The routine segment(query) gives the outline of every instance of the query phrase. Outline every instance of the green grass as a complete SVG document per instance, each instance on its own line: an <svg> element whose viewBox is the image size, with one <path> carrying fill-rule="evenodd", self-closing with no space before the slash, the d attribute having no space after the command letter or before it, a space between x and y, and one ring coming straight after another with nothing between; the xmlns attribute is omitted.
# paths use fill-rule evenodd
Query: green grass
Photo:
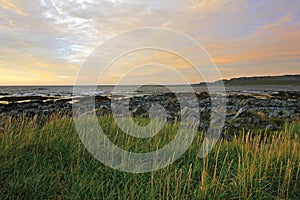
<svg viewBox="0 0 300 200"><path fill-rule="evenodd" d="M0 199L16 198L21 199L289 199L300 199L300 127L299 123L289 124L282 130L261 138L257 131L244 133L234 137L232 142L222 141L218 142L212 152L204 159L199 159L198 155L203 137L202 133L198 134L189 150L173 164L160 170L150 173L134 174L117 171L105 166L91 156L84 147L77 134L72 119L68 117L54 116L46 125L38 126L35 119L29 120L25 119L7 120L4 132L0 132ZM139 139L123 134L110 117L103 117L98 120L111 140L121 147L131 151L142 152L152 151L166 145L175 135L179 124L167 124L160 133L151 139ZM148 124L142 119L134 119L141 124Z"/></svg>

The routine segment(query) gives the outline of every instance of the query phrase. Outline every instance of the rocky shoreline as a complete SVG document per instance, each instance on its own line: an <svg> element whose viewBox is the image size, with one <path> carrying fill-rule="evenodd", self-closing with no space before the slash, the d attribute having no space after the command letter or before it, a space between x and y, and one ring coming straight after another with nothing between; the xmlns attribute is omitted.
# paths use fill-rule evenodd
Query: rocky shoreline
<svg viewBox="0 0 300 200"><path fill-rule="evenodd" d="M243 93L233 92L227 93L227 101L226 106L227 110L225 124L224 128L243 129L266 129L278 130L285 122L299 120L300 118L300 92L296 91L281 91L278 92L258 94L254 93ZM7 102L0 105L0 130L5 130L4 124L5 120L22 116L30 118L37 117L42 124L45 121L52 115L56 113L72 116L72 105L85 100L85 97L64 98L59 96L55 97L32 96L28 97L7 97L0 98L0 102ZM165 108L168 122L172 123L176 120L180 120L180 115L182 110L181 106L176 97L173 93L163 93L150 95L134 96L129 98L129 109L132 116L148 117L150 108L155 102ZM205 130L209 127L211 112L211 98L208 93L203 92L196 94L199 105L200 124L199 129ZM97 115L108 115L112 113L111 108L111 96L95 96L95 107ZM121 101L129 97L119 97L117 101ZM190 94L180 94L186 96Z"/></svg>

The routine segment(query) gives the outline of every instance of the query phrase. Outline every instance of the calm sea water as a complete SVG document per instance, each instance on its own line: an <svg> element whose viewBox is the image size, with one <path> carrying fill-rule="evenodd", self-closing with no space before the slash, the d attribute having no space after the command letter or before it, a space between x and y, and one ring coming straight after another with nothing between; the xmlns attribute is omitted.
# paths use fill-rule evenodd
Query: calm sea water
<svg viewBox="0 0 300 200"><path fill-rule="evenodd" d="M0 86L0 97L3 96L63 96L67 97L72 96L79 96L102 95L111 95L112 91L116 91L114 86L97 86L95 91L95 86L77 86L75 91L73 86ZM118 86L116 94L120 93L120 94L124 95L129 94L127 95L148 94L168 92L171 90L175 90L177 92L186 92L186 86L169 86L169 88L162 86L145 86L141 87L133 86ZM199 92L206 91L206 87L198 87Z"/></svg>
<svg viewBox="0 0 300 200"><path fill-rule="evenodd" d="M87 86L80 86L77 90L75 95L73 91L73 86L0 86L0 98L6 96L62 96L66 97L73 96L78 96L101 95L110 95L114 89L114 86L97 86L96 90L92 89L95 87ZM175 90L177 92L186 92L186 86L168 86L169 88L162 86L151 86L146 86L141 87L131 86L124 86L118 87L119 91L123 95L138 95L168 92L171 90ZM300 86L236 86L232 87L226 87L226 92L246 92L261 93L265 92L288 91L300 91ZM193 88L196 92L200 92L207 91L207 88L204 86L197 86Z"/></svg>

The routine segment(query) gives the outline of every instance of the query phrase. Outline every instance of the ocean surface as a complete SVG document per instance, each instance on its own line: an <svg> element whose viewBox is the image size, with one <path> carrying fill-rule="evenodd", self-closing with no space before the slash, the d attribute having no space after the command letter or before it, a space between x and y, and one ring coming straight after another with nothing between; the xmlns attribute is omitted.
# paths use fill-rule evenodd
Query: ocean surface
<svg viewBox="0 0 300 200"><path fill-rule="evenodd" d="M118 86L116 89L115 86L96 86L96 90L94 86L75 86L77 87L69 86L0 86L0 97L14 96L12 97L19 96L61 96L65 97L78 96L106 95L111 95L114 90L114 94L131 95L136 95L141 94L139 95L158 93L168 92L171 90L175 90L177 92L186 92L186 86L169 86L170 90L167 87L161 86L145 86L141 87L135 86ZM197 88L201 91L207 91L206 87Z"/></svg>
<svg viewBox="0 0 300 200"><path fill-rule="evenodd" d="M112 91L115 91L115 86L97 86L95 91L94 86L76 86L75 92L73 86L0 86L0 102L2 97L16 97L23 96L21 97L32 96L59 96L63 97L82 96L106 95L108 96L112 94ZM180 92L187 92L187 87L182 85L174 86L158 86L148 85L140 87L134 86L118 86L118 92L114 92L114 94L127 95L143 95L148 94L161 93L173 91ZM256 86L231 86L225 88L226 92L256 93L267 93L281 91L300 91L300 86ZM207 91L207 86L193 86L194 91L198 93L202 92Z"/></svg>

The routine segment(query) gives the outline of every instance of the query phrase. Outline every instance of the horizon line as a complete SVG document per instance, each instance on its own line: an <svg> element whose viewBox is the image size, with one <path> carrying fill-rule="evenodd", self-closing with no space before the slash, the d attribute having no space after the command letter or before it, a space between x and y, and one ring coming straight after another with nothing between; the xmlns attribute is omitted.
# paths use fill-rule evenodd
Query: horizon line
<svg viewBox="0 0 300 200"><path fill-rule="evenodd" d="M184 84L171 84L155 85L156 86L178 86L191 85L195 85L207 83L213 83L221 81L226 81L234 79L243 78L251 78L270 77L274 77L283 76L281 77L288 76L300 76L300 72L299 74L287 74L269 75L261 75L245 76L233 77L226 79L226 78L213 81L209 81L205 82L206 81L201 81L196 83ZM27 87L36 87L41 86L39 87L45 86L49 87L50 86L54 86L52 87L59 86L115 86L119 84L99 84L93 85L95 84L90 84L76 85L76 83L73 84L36 84L10 85L4 85L0 84L0 87L18 87L22 86ZM118 85L121 86L137 86L140 84L124 84L122 85ZM153 85L149 84L145 84L145 85L154 86L154 84Z"/></svg>

